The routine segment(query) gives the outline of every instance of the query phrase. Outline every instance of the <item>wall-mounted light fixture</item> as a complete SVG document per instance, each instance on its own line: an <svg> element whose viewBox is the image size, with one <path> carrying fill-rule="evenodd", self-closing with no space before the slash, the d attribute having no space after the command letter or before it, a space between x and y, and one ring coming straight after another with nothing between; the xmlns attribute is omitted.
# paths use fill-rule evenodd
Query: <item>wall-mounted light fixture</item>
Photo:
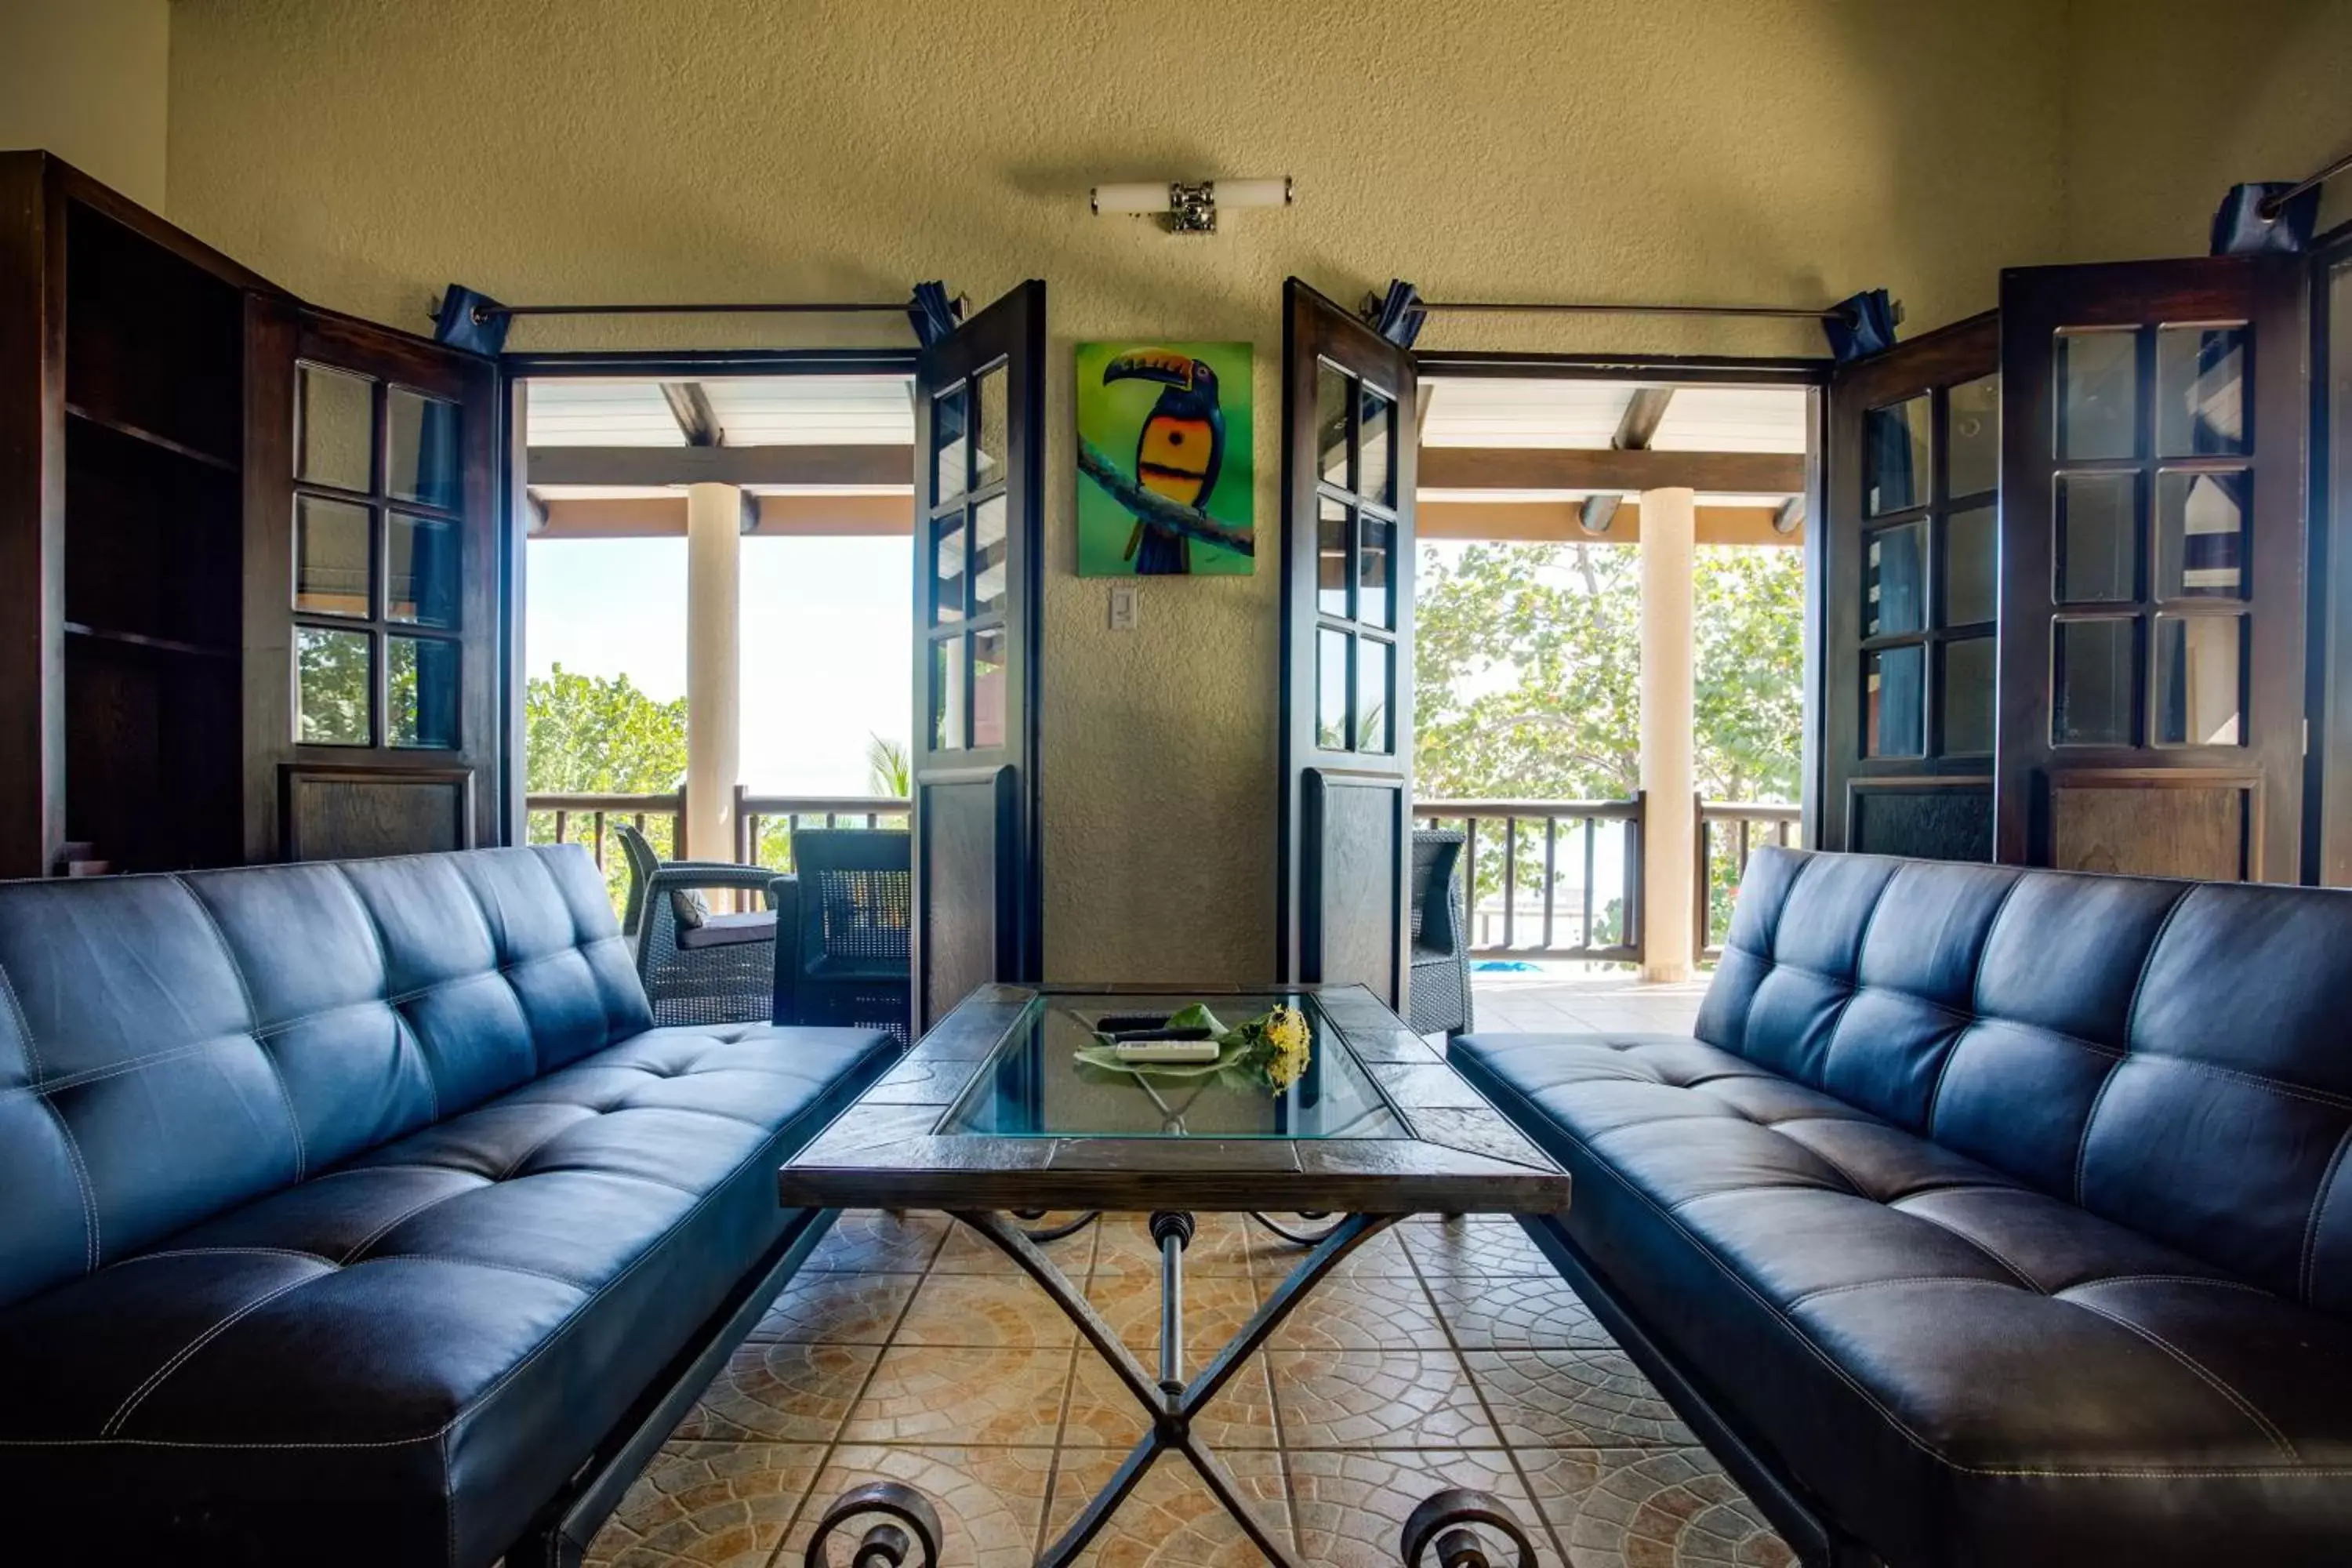
<svg viewBox="0 0 2352 1568"><path fill-rule="evenodd" d="M1238 179L1201 182L1129 183L1098 185L1090 192L1091 209L1097 215L1157 216L1169 232L1181 234L1215 233L1219 208L1287 206L1294 201L1292 180L1285 176L1277 178Z"/></svg>

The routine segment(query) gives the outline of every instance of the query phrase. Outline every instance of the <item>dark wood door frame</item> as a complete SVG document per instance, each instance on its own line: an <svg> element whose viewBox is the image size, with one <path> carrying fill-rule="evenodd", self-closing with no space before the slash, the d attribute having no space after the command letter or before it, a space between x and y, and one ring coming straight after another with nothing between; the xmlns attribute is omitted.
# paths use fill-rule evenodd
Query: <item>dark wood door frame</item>
<svg viewBox="0 0 2352 1568"><path fill-rule="evenodd" d="M2302 870L2304 881L2330 886L2352 886L2352 227L2349 222L2320 238L2310 255L2311 381L2308 628L2306 653L2306 744ZM2342 301L2335 294L2339 279L2346 291Z"/></svg>
<svg viewBox="0 0 2352 1568"><path fill-rule="evenodd" d="M1832 850L1862 849L1857 820L1866 797L1890 791L1974 792L1985 804L1986 829L1979 858L1990 858L1991 752L1948 756L1940 713L1940 677L1947 642L1944 586L1948 489L1945 388L1994 374L2000 368L2000 320L1990 310L1943 327L1845 367L1833 376L1827 402L1826 502L1807 539L1822 566L1820 636L1823 660L1821 703L1808 730L1822 755L1820 801L1808 842ZM1864 551L1868 533L1908 523L1920 528L1929 592L1923 595L1920 637L1923 709L1935 718L1918 755L1865 757L1863 751ZM1929 398L1930 473L1916 478L1916 504L1873 515L1866 505L1866 435L1870 411L1924 396ZM1910 794L1887 799L1922 804L1930 797Z"/></svg>
<svg viewBox="0 0 2352 1568"><path fill-rule="evenodd" d="M1696 386L1785 386L1807 389L1809 398L1803 555L1805 577L1801 636L1801 675L1805 703L1800 757L1801 841L1808 847L1819 844L1827 760L1820 740L1826 697L1821 629L1824 615L1822 529L1826 498L1827 388L1836 365L1830 358L1526 353L1428 350L1414 355L1421 377L1633 381Z"/></svg>
<svg viewBox="0 0 2352 1568"><path fill-rule="evenodd" d="M2242 870L2249 879L2294 882L2301 876L2306 521L2305 447L2311 435L2311 402L2305 388L2307 262L2289 257L2225 257L2011 269L2002 273L2001 637L1996 806L1996 858L2005 864L2046 865L2056 861L2061 790L2241 791ZM2241 662L2240 745L2157 744L2154 729L2158 599L2154 474L2221 470L2251 475L2244 525L2242 611L2251 617ZM2087 475L2134 473L2137 586L2103 613L2133 620L2134 745L2055 744L2055 477L2060 468ZM2158 453L2155 326L2242 322L2251 333L2241 404L2252 443L2246 455L2169 457ZM2137 330L2135 457L2059 459L2054 382L2059 331L2111 329ZM2177 841L2153 800L2133 816ZM2184 793L2163 805L2181 813L2198 805Z"/></svg>
<svg viewBox="0 0 2352 1568"><path fill-rule="evenodd" d="M525 670L521 632L526 589L526 525L522 501L526 438L520 392L527 380L638 378L649 381L693 381L700 378L915 374L919 351L906 349L722 349L694 351L588 351L505 353L499 358L500 427L498 496L500 637L499 654L500 775L507 784L495 809L502 844L526 842Z"/></svg>

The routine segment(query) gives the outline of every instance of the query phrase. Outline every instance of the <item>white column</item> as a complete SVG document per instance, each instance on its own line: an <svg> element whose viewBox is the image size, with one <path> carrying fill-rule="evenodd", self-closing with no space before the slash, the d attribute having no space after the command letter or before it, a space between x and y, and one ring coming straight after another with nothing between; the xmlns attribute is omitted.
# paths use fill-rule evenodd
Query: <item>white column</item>
<svg viewBox="0 0 2352 1568"><path fill-rule="evenodd" d="M731 860L734 850L734 798L740 755L739 584L742 497L738 486L698 482L688 487L688 754L687 782L687 848L693 858Z"/></svg>
<svg viewBox="0 0 2352 1568"><path fill-rule="evenodd" d="M1640 689L1640 774L1647 803L1643 836L1643 977L1652 983L1687 980L1693 973L1696 857L1694 643L1695 495L1687 487L1644 491L1640 500L1641 647Z"/></svg>

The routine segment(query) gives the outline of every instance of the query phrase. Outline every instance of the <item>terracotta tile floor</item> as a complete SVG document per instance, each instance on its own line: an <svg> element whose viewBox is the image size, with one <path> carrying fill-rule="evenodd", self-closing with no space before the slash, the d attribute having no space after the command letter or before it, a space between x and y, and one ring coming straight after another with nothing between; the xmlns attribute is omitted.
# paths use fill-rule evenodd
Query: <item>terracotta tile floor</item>
<svg viewBox="0 0 2352 1568"><path fill-rule="evenodd" d="M1402 1521L1421 1499L1446 1485L1471 1485L1500 1495L1537 1533L1544 1562L1580 1568L1787 1568L1791 1556L1514 1225L1502 1219L1403 1223L1361 1248L1320 1286L1203 1414L1199 1430L1304 1563L1342 1568L1393 1568ZM1046 1298L992 1247L937 1215L846 1215L635 1487L593 1547L592 1562L643 1568L677 1564L797 1568L823 1508L859 1481L895 1478L920 1488L941 1514L950 1568L1025 1568L1106 1480L1145 1425L1141 1411ZM1687 1032L1704 986L1648 986L1608 971L1557 967L1474 975L1480 1027L1544 1032L1624 1029ZM1180 1457L1159 1462L1089 1548L1086 1562L1107 1568L1223 1568L1259 1562L1258 1554ZM1294 1264L1298 1251L1236 1216L1205 1215L1186 1259L1187 1369L1197 1369ZM1149 1367L1157 1357L1158 1255L1139 1215L1115 1215L1047 1249Z"/></svg>
<svg viewBox="0 0 2352 1568"><path fill-rule="evenodd" d="M1304 1563L1393 1568L1402 1518L1443 1485L1474 1485L1502 1496L1537 1532L1544 1562L1584 1568L1785 1568L1790 1555L1508 1220L1408 1221L1368 1245L1321 1286L1204 1415L1202 1433ZM797 1565L823 1507L860 1480L894 1478L918 1486L940 1511L951 1568L1024 1568L1105 1480L1144 1426L1141 1413L1043 1293L937 1215L847 1215L659 1456L595 1543L591 1562L625 1565ZM1257 1553L1180 1457L1170 1456L1125 1502L1084 1560L1108 1568L1216 1568L1258 1562ZM1198 1367L1297 1255L1236 1216L1203 1216L1188 1268L1188 1367ZM1139 1216L1118 1215L1049 1249L1149 1366L1156 1354L1157 1281Z"/></svg>

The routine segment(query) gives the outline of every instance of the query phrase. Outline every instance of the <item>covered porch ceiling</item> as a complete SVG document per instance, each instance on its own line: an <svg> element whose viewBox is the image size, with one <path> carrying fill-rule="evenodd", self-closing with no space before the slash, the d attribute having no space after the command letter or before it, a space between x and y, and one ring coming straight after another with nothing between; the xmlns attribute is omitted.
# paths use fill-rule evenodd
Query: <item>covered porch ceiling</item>
<svg viewBox="0 0 2352 1568"><path fill-rule="evenodd" d="M1642 491L1677 486L1696 490L1700 542L1782 545L1801 542L1810 418L1808 392L1796 386L1670 386L1616 381L1431 375L1421 384L1418 526L1423 538L1536 542L1638 540ZM684 536L688 483L733 483L745 491L745 531L759 534L888 535L910 533L914 424L909 379L898 374L786 375L683 382L541 378L527 386L527 482L538 539Z"/></svg>

